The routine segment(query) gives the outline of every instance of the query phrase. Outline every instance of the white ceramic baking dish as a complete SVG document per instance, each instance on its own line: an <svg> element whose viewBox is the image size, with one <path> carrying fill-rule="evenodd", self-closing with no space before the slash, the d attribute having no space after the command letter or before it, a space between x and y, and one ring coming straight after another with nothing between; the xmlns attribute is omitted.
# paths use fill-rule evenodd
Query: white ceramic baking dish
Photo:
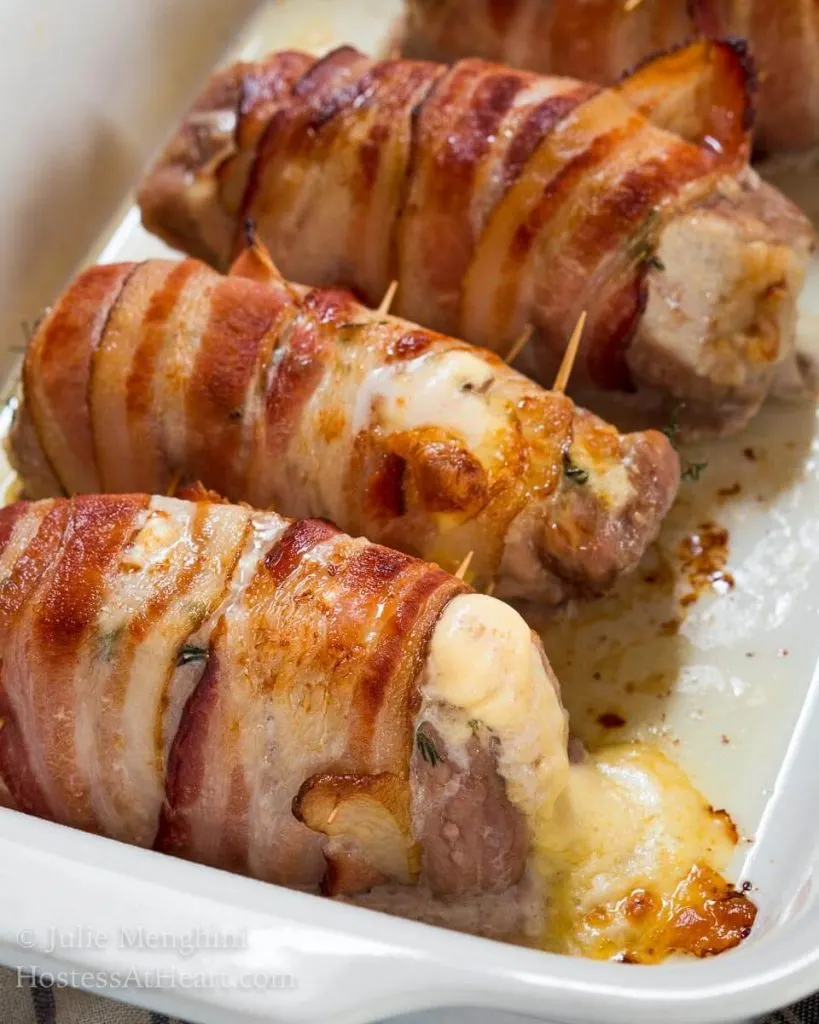
<svg viewBox="0 0 819 1024"><path fill-rule="evenodd" d="M675 611L685 580L678 572L664 591L635 578L615 596L546 631L546 643L562 681L576 729L588 740L599 739L598 713L615 705L629 722L617 737L658 742L687 770L714 805L728 807L743 834L731 877L751 880L760 912L753 935L741 948L713 960L676 962L649 968L574 960L465 936L329 902L125 846L6 811L0 812L0 960L6 964L61 972L60 979L198 1021L368 1021L436 1007L435 1020L504 1021L504 1010L559 1024L626 1024L747 1020L819 988L819 907L812 883L819 853L819 772L815 745L819 730L819 479L819 443L814 409L771 407L737 440L704 445L689 455L709 465L700 481L686 485L659 546L671 565L680 537L702 522L717 520L731 531L729 563L736 589L706 596L691 609L675 634L659 627ZM12 387L24 331L69 275L86 261L141 258L164 250L140 230L138 216L128 203L104 226L220 52L253 54L284 45L321 50L344 40L372 50L387 45L399 0L280 0L260 6L234 46L228 44L256 6L249 0L142 0L113 5L103 0L36 0L0 6L0 99L7 135L0 202L5 250L0 273L6 378ZM819 336L819 266L805 296L802 331ZM787 186L819 207L809 171L791 172ZM9 407L0 415L0 434L8 430Z"/></svg>

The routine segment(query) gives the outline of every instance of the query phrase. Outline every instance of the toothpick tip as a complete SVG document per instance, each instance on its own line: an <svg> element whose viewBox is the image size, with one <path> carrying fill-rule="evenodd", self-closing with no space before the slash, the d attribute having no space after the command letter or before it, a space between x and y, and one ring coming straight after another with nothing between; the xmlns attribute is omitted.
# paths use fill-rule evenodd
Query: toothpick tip
<svg viewBox="0 0 819 1024"><path fill-rule="evenodd" d="M587 318L587 311L583 310L580 315L568 343L557 375L552 390L561 393L565 392L578 352L580 343Z"/></svg>
<svg viewBox="0 0 819 1024"><path fill-rule="evenodd" d="M510 366L521 352L532 336L533 330L531 325L527 324L511 347L504 360Z"/></svg>
<svg viewBox="0 0 819 1024"><path fill-rule="evenodd" d="M463 580L470 565L474 552L470 551L463 560L461 564L454 574L456 578Z"/></svg>
<svg viewBox="0 0 819 1024"><path fill-rule="evenodd" d="M398 288L398 280L392 280L377 310L378 313L382 315L387 315L391 306Z"/></svg>
<svg viewBox="0 0 819 1024"><path fill-rule="evenodd" d="M171 478L166 493L166 497L174 497L174 496L178 490L181 479L181 471L176 471Z"/></svg>

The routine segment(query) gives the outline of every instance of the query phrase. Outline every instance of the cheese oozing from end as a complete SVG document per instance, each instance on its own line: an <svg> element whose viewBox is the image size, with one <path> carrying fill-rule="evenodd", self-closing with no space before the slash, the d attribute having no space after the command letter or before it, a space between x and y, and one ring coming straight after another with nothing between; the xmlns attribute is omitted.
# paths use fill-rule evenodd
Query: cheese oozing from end
<svg viewBox="0 0 819 1024"><path fill-rule="evenodd" d="M539 826L534 837L534 862L548 895L547 930L539 944L552 951L602 958L622 957L655 962L674 952L717 952L739 941L732 931L745 908L753 921L753 908L715 873L725 870L738 838L728 814L712 809L682 770L656 749L638 744L624 744L600 750L583 763L571 765L568 784L556 803L552 821ZM704 921L706 910L713 918Z"/></svg>
<svg viewBox="0 0 819 1024"><path fill-rule="evenodd" d="M491 731L498 741L498 770L506 782L509 798L529 819L549 818L557 798L565 787L568 778L567 717L549 667L525 620L511 607L487 595L467 594L451 600L433 632L426 672L425 698L462 710L463 722L449 724L451 730L468 722L479 722Z"/></svg>
<svg viewBox="0 0 819 1024"><path fill-rule="evenodd" d="M738 838L728 814L710 807L685 774L660 751L640 744L625 744L596 752L579 764L568 764L567 719L552 672L524 619L511 607L487 595L467 594L450 601L432 635L424 683L424 718L431 720L451 751L461 749L478 723L490 731L497 742L497 763L510 800L527 816L531 835L531 866L544 894L546 927L534 941L542 949L603 959L614 958L656 962L677 951L707 956L738 944L750 929L755 915L754 905L721 878ZM531 944L532 936L518 935L516 939Z"/></svg>

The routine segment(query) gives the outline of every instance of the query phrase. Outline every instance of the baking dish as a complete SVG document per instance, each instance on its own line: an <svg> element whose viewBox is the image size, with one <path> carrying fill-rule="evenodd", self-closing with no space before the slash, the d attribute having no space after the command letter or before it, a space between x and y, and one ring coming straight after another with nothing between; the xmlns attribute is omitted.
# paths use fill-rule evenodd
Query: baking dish
<svg viewBox="0 0 819 1024"><path fill-rule="evenodd" d="M649 969L575 961L443 931L335 904L165 858L6 812L0 818L0 843L7 882L0 897L0 955L6 963L73 972L59 977L101 990L95 972L105 972L110 993L193 1019L224 1021L247 1019L367 1021L426 1007L477 1005L491 1021L504 1009L554 1022L723 1021L748 1018L819 987L816 912L810 886L818 836L807 810L817 798L810 741L817 715L814 676L819 646L814 637L819 589L819 529L811 518L817 496L814 410L771 406L740 439L701 446L691 456L709 464L704 477L686 487L661 542L670 553L697 524L716 520L728 529L735 589L703 596L671 637L660 631L684 579L666 593L638 578L615 597L546 632L576 726L587 738L597 738L599 713L615 703L630 723L622 736L660 743L688 771L715 806L728 807L747 842L740 845L732 875L752 881L761 916L754 934L742 948L713 961L671 964ZM325 48L346 39L368 50L387 46L399 3L282 0L262 7L240 41L238 51L251 56L269 47ZM80 259L130 259L162 253L162 247L139 230L137 213L127 206L82 257L70 216L60 222L59 205L39 246L66 259L31 284L6 333L10 363L20 342L18 320L29 323ZM193 46L188 86L178 86L133 148L140 153L110 187L124 193L210 63L245 11L234 9L235 25L210 21L198 47L203 16L181 3L174 7L181 48ZM147 81L136 26L123 19L105 40L121 63L133 52L132 81ZM819 290L813 281L806 297L804 331L816 330ZM133 124L125 98L108 96L111 123ZM221 934L225 948L210 948L202 937L187 951L172 936ZM87 88L92 69L75 50L71 72ZM158 17L143 19L141 31L169 37L173 30ZM24 149L29 166L38 165L32 129ZM141 973L126 990L114 981L132 968ZM49 952L51 929L66 937L63 947ZM103 201L98 212L84 208L84 224L106 214ZM10 190L5 209L17 211L21 198ZM53 226L63 223L68 234L64 249ZM790 184L797 189L807 179L797 169ZM58 169L61 152L47 157ZM49 3L38 12L50 19ZM103 81L105 65L93 71Z"/></svg>

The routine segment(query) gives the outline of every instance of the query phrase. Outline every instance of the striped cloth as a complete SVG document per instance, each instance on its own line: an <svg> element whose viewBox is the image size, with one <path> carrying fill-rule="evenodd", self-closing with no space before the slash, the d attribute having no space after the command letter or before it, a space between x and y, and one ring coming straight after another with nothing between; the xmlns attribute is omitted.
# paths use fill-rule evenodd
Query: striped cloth
<svg viewBox="0 0 819 1024"><path fill-rule="evenodd" d="M30 982L25 978L21 984L16 971L0 968L0 1023L5 1024L185 1024L163 1014L137 1008L97 995L67 987L50 987Z"/></svg>
<svg viewBox="0 0 819 1024"><path fill-rule="evenodd" d="M0 968L0 1023L5 1024L186 1024L163 1014L133 1007L96 995L70 988L49 987L38 984L19 984L17 972ZM819 1024L819 995L769 1016L762 1024Z"/></svg>

